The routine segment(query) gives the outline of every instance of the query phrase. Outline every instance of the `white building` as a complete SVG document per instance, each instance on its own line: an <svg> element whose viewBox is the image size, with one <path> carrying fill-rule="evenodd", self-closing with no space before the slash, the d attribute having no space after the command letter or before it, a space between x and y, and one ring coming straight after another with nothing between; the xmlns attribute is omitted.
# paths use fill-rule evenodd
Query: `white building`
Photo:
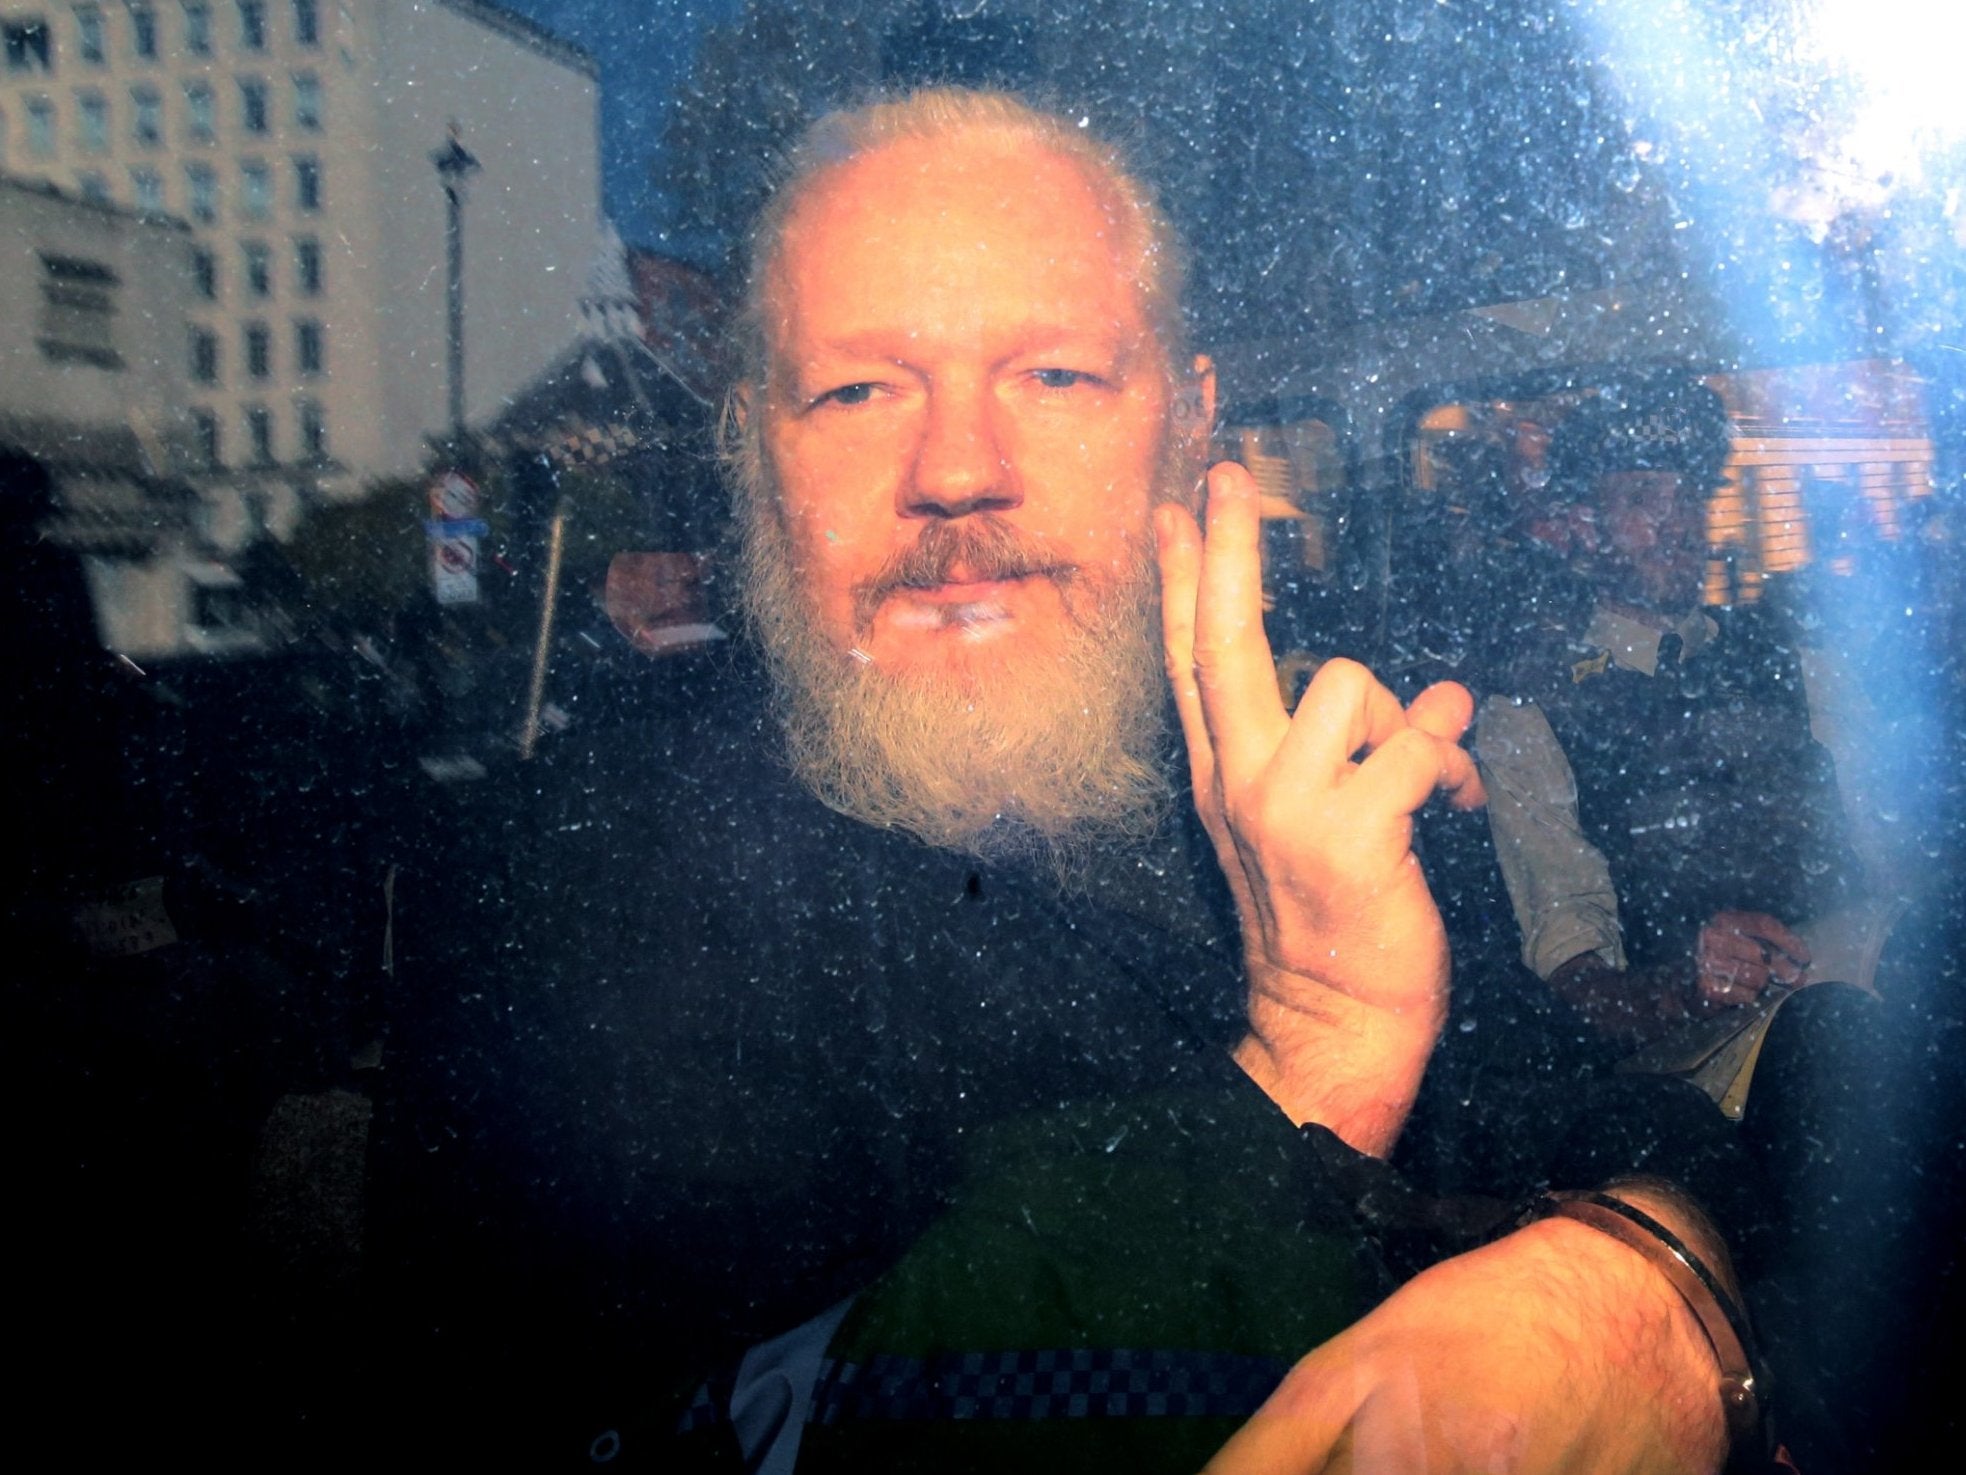
<svg viewBox="0 0 1966 1475"><path fill-rule="evenodd" d="M82 196L187 219L195 235L192 314L182 342L161 348L185 364L191 429L216 503L206 521L220 553L255 535L261 517L283 531L302 492L353 493L365 480L414 471L447 423L447 202L433 159L454 133L477 162L463 209L465 417L480 422L557 357L578 330L584 276L599 218L596 67L589 57L523 19L477 0L0 0L0 169L51 180Z"/></svg>
<svg viewBox="0 0 1966 1475"><path fill-rule="evenodd" d="M192 234L183 224L68 196L49 185L0 177L0 444L30 452L47 466L60 487L59 515L46 532L84 557L94 594L100 635L108 647L139 657L221 647L239 637L216 615L231 575L205 557L204 505L187 476L198 459L192 422L186 409L188 370L181 349L194 296Z"/></svg>

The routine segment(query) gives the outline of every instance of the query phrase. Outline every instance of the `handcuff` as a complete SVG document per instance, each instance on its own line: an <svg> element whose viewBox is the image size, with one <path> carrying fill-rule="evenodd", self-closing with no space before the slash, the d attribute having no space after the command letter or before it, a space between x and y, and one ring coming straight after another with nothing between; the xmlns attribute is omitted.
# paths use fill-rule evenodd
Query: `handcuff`
<svg viewBox="0 0 1966 1475"><path fill-rule="evenodd" d="M1744 1308L1729 1293L1713 1270L1671 1230L1647 1213L1608 1194L1594 1191L1549 1191L1534 1199L1519 1221L1519 1226L1553 1217L1568 1218L1610 1236L1639 1254L1665 1277L1693 1313L1722 1370L1718 1390L1733 1449L1730 1470L1740 1457L1767 1459L1768 1433L1764 1416L1767 1387L1753 1333Z"/></svg>

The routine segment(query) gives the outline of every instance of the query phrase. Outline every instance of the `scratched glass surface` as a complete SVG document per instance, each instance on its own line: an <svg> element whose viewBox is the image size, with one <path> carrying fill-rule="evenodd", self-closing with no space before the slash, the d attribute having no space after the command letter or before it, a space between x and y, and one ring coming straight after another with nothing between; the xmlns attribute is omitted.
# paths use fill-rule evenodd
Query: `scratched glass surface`
<svg viewBox="0 0 1966 1475"><path fill-rule="evenodd" d="M1627 538L1598 478L1659 469L1695 482L1681 615L1756 635L1782 662L1740 678L1780 688L1789 719L1735 706L1734 752L1792 719L1817 747L1834 844L1803 879L1838 923L1809 936L1859 983L1908 966L1898 922L1940 914L1959 887L1966 586L1966 108L1957 74L1966 14L1917 0L1021 0L341 0L90 5L12 0L0 16L0 427L11 616L5 638L9 1103L26 1152L15 1203L33 1232L16 1274L54 1274L34 1325L51 1365L86 1366L100 1407L134 1396L181 1441L276 1440L360 1397L368 1143L399 993L397 876L442 854L468 912L485 868L529 843L510 820L542 756L660 716L681 670L743 640L715 444L745 229L777 153L817 112L880 88L948 80L1024 90L1123 146L1190 248L1190 334L1221 374L1213 453L1249 467L1262 493L1263 616L1287 702L1330 656L1362 660L1406 699L1440 679L1517 710L1552 680L1585 703L1622 657L1585 633L1591 597L1640 604L1663 512ZM1425 816L1420 838L1460 967L1532 968L1539 919L1494 869L1486 820ZM1707 822L1651 796L1630 813L1634 833ZM1468 1055L1502 1025L1475 1006L1449 1024ZM1624 885L1674 889L1685 877L1613 857ZM1651 762L1655 735L1630 734L1613 769ZM1625 894L1628 933L1666 903ZM95 1407L67 1389L49 1426ZM1697 1079L1724 1108L1735 1080Z"/></svg>

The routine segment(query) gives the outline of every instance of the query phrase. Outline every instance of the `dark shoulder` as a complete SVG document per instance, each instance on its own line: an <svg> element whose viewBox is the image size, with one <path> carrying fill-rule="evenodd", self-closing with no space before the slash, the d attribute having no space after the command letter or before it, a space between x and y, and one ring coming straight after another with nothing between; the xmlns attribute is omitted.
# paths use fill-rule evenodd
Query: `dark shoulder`
<svg viewBox="0 0 1966 1475"><path fill-rule="evenodd" d="M612 863L686 858L701 862L704 833L738 823L740 811L767 808L791 787L769 711L764 674L741 644L685 658L687 670L635 655L609 676L610 700L574 707L570 723L542 739L538 756L516 776L506 839L515 853L529 848L568 849Z"/></svg>

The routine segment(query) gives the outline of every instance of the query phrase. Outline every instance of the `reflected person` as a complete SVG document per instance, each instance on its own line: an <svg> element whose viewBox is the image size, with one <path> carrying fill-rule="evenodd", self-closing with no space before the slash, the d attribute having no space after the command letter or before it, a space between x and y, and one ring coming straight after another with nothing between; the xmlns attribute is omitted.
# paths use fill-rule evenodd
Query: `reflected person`
<svg viewBox="0 0 1966 1475"><path fill-rule="evenodd" d="M1611 390L1561 423L1551 450L1555 521L1591 596L1574 621L1541 621L1521 635L1497 693L1482 700L1474 745L1489 795L1489 826L1521 937L1521 959L1604 1038L1629 1047L1803 977L1812 958L1794 928L1854 898L1857 864L1847 844L1829 756L1812 738L1800 664L1794 648L1752 610L1705 608L1706 506L1729 448L1728 419L1718 396L1698 382L1666 379Z"/></svg>

